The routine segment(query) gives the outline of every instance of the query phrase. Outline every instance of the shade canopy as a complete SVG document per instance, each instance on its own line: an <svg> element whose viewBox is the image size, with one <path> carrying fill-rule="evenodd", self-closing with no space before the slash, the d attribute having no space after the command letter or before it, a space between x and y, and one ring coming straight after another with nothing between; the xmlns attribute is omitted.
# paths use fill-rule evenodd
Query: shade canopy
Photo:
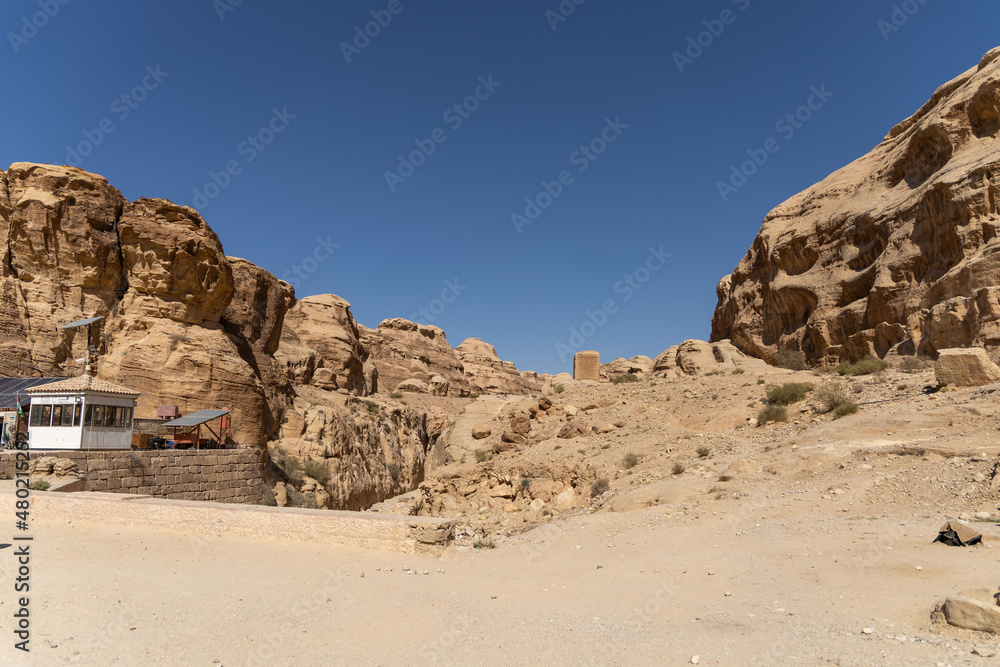
<svg viewBox="0 0 1000 667"><path fill-rule="evenodd" d="M200 425L230 413L230 410L200 410L184 416L177 419L167 422L161 425L168 427L192 427Z"/></svg>

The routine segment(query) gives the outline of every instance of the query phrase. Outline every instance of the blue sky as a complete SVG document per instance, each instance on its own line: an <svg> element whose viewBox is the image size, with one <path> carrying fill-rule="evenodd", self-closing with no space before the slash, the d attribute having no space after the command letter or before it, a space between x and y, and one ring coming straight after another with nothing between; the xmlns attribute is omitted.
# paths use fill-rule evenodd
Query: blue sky
<svg viewBox="0 0 1000 667"><path fill-rule="evenodd" d="M1000 8L994 0L808 3L749 0L611 2L607 0L264 2L249 0L183 0L156 4L131 0L6 0L0 9L4 34L2 160L74 164L105 176L129 198L158 197L197 207L222 240L227 254L248 259L295 284L298 296L332 292L350 300L356 320L370 327L389 317L411 317L443 328L453 346L470 336L484 338L523 370L570 371L572 350L597 349L604 359L652 355L687 338L708 338L717 280L735 268L771 208L873 148L892 127L920 107L939 85L971 67L997 43ZM753 155L762 163L741 186L720 194L718 184Z"/></svg>

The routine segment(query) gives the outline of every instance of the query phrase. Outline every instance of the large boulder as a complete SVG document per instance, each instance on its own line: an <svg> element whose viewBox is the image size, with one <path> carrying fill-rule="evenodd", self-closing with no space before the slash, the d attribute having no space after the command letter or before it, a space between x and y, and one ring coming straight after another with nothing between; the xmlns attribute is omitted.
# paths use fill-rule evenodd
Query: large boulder
<svg viewBox="0 0 1000 667"><path fill-rule="evenodd" d="M946 599L942 608L945 618L949 624L965 629L1000 634L1000 608L995 604L991 604L968 597L962 596L951 596Z"/></svg>
<svg viewBox="0 0 1000 667"><path fill-rule="evenodd" d="M984 386L1000 380L1000 368L988 356L983 348L970 348L966 349L941 349L935 367L936 378L939 385L956 386Z"/></svg>
<svg viewBox="0 0 1000 667"><path fill-rule="evenodd" d="M774 361L779 349L803 350L811 362L857 359L870 355L884 356L890 351L934 357L943 348L985 346L992 354L1000 349L1000 139L997 108L1000 102L1000 47L987 53L978 65L940 87L921 109L897 126L872 151L769 212L752 245L733 273L718 282L718 303L712 321L712 342L728 338L751 355Z"/></svg>

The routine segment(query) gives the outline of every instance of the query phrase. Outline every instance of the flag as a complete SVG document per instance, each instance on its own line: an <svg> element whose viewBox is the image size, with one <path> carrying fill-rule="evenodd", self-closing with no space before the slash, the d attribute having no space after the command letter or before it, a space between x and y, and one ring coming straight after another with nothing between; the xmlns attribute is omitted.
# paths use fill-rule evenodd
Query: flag
<svg viewBox="0 0 1000 667"><path fill-rule="evenodd" d="M19 392L16 392L16 409L19 416L23 418L25 417L24 413L20 404L19 396Z"/></svg>

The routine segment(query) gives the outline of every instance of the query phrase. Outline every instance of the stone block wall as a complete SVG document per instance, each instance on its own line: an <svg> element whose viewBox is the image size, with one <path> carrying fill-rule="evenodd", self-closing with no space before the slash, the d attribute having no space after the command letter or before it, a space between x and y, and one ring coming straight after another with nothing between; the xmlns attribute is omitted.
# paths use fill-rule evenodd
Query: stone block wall
<svg viewBox="0 0 1000 667"><path fill-rule="evenodd" d="M84 475L84 489L88 491L134 494L182 500L214 501L223 503L260 504L265 485L263 456L260 449L229 450L125 451L31 451L32 470L38 466L37 460L43 457L53 457L71 460ZM13 478L16 466L14 452L6 451L0 454L0 475L7 480ZM41 476L43 472L39 471L31 476Z"/></svg>

